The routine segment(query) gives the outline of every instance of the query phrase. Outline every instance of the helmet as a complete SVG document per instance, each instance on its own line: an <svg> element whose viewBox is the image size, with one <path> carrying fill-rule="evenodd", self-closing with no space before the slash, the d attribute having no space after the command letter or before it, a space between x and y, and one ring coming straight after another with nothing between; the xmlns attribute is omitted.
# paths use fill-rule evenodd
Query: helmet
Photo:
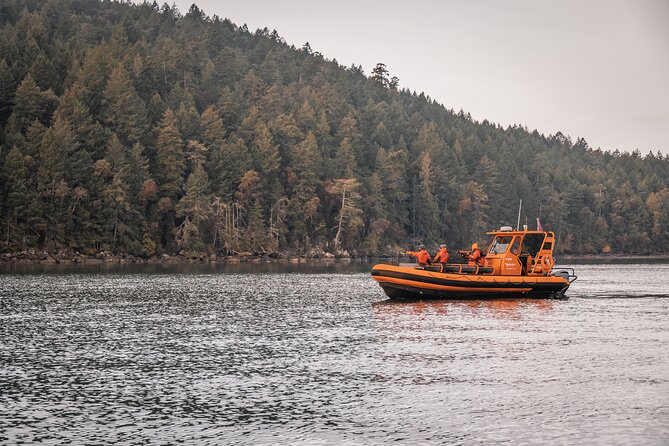
<svg viewBox="0 0 669 446"><path fill-rule="evenodd" d="M441 244L440 247L441 248L446 248L446 245L445 244Z"/></svg>
<svg viewBox="0 0 669 446"><path fill-rule="evenodd" d="M478 249L478 245L477 243L473 243L471 248L474 249Z"/></svg>
<svg viewBox="0 0 669 446"><path fill-rule="evenodd" d="M425 245L424 244L420 244L418 247L419 251L421 249L425 249Z"/></svg>

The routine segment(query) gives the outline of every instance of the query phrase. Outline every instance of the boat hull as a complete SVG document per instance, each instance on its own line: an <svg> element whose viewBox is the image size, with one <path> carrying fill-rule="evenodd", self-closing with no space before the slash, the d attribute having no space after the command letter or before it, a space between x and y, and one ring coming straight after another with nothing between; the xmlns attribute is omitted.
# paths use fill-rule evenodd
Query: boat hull
<svg viewBox="0 0 669 446"><path fill-rule="evenodd" d="M531 298L564 299L566 290L569 286L569 281L559 276L501 276L447 273L428 271L420 269L381 264L373 267L371 275L378 282L388 296L393 299L489 299L512 298Z"/></svg>

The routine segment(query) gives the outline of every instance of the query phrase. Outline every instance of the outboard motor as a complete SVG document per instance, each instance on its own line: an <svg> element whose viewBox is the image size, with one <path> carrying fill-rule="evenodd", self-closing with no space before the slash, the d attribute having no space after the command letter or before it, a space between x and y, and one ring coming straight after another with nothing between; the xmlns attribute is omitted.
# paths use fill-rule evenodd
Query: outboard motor
<svg viewBox="0 0 669 446"><path fill-rule="evenodd" d="M553 271L552 274L553 276L557 276L562 278L568 281L570 276L568 271L562 270L556 270L558 271Z"/></svg>
<svg viewBox="0 0 669 446"><path fill-rule="evenodd" d="M564 268L566 269L562 269L554 270L551 275L554 276L560 277L567 281L571 283L577 279L577 277L575 274L574 270L571 268Z"/></svg>

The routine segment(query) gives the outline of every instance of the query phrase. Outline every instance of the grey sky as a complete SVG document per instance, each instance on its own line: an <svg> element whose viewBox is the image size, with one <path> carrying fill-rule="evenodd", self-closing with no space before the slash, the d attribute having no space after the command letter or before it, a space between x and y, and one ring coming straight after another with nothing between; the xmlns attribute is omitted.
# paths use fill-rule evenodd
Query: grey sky
<svg viewBox="0 0 669 446"><path fill-rule="evenodd" d="M377 62L384 62L392 75L400 77L400 87L425 93L447 107L471 113L475 119L510 124L520 124L547 134L561 131L575 139L582 136L594 148L669 152L669 2L664 0L559 0L551 1L533 0L389 1L342 0L327 2L303 0L284 1L254 0L195 0L205 14L226 17L238 25L247 24L250 30L266 27L277 30L288 43L299 47L308 40L314 50L345 65L360 64L368 75ZM175 1L182 13L186 13L194 0Z"/></svg>

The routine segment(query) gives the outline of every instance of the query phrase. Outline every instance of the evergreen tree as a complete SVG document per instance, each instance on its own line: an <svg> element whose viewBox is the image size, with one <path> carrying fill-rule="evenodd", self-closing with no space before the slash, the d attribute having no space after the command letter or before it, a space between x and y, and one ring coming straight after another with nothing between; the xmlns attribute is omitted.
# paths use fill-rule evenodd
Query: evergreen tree
<svg viewBox="0 0 669 446"><path fill-rule="evenodd" d="M382 147L377 154L377 170L381 179L384 199L388 207L389 213L392 217L391 226L395 240L400 240L405 236L403 228L409 225L409 218L407 201L408 197L406 174L406 165L408 156L405 150L393 150L387 153Z"/></svg>
<svg viewBox="0 0 669 446"><path fill-rule="evenodd" d="M251 170L246 172L242 178L238 190L235 195L241 207L246 220L246 224L241 243L241 248L253 252L266 252L265 245L267 242L267 233L262 212L262 208L260 203L263 192L263 188L260 175L255 171Z"/></svg>
<svg viewBox="0 0 669 446"><path fill-rule="evenodd" d="M127 71L119 62L112 71L103 93L103 115L104 123L118 134L120 139L127 144L132 144L140 141L144 133L147 123L147 113L145 105L137 93Z"/></svg>
<svg viewBox="0 0 669 446"><path fill-rule="evenodd" d="M113 172L101 193L102 208L101 211L106 217L103 224L104 238L105 242L102 246L117 252L121 247L124 251L136 254L142 252L136 239L135 229L131 224L133 219L128 194L128 188L122 177L122 172Z"/></svg>
<svg viewBox="0 0 669 446"><path fill-rule="evenodd" d="M43 217L37 229L41 231L44 245L51 250L64 246L66 241L67 207L66 199L70 191L65 178L65 163L68 153L76 143L70 124L65 119L56 119L51 127L44 132L39 154L40 162L37 175L37 188L42 201Z"/></svg>
<svg viewBox="0 0 669 446"><path fill-rule="evenodd" d="M419 161L419 183L416 210L416 221L417 235L422 239L424 243L433 243L438 241L439 237L439 210L437 201L432 191L434 179L435 179L431 158L429 152L423 152Z"/></svg>
<svg viewBox="0 0 669 446"><path fill-rule="evenodd" d="M26 207L30 204L28 199L27 176L23 156L18 148L14 146L7 155L4 161L1 178L6 189L6 197L5 210L3 213L6 217L6 221L2 222L5 228L3 240L5 249L19 249L24 248L26 228Z"/></svg>
<svg viewBox="0 0 669 446"><path fill-rule="evenodd" d="M2 127L7 120L12 109L12 102L16 86L14 76L10 67L4 58L0 58L0 124Z"/></svg>
<svg viewBox="0 0 669 446"><path fill-rule="evenodd" d="M233 133L225 140L221 146L213 146L210 152L210 163L212 174L212 190L215 195L220 197L223 201L228 202L232 200L233 195L239 184L244 173L248 171L252 166L250 154L243 140Z"/></svg>
<svg viewBox="0 0 669 446"><path fill-rule="evenodd" d="M208 194L209 186L208 178L201 162L198 162L189 176L185 188L185 193L176 206L176 216L184 219L180 226L176 228L176 240L179 248L192 251L198 251L203 249L205 245L206 225L209 221L211 217L210 207L211 199L210 195Z"/></svg>
<svg viewBox="0 0 669 446"><path fill-rule="evenodd" d="M289 225L294 242L299 246L305 247L310 245L310 237L314 235L314 231L321 227L318 215L320 200L316 193L318 182L317 169L320 164L318 160L319 154L315 135L309 132L304 140L296 146L292 157L294 161L291 170L289 211L290 211Z"/></svg>
<svg viewBox="0 0 669 446"><path fill-rule="evenodd" d="M365 206L364 215L366 219L366 227L369 228L362 244L362 248L363 252L377 254L389 252L384 250L382 245L386 239L386 232L390 226L389 216L385 204L386 202L383 196L383 184L380 175L375 172L370 179L369 186L369 193L365 200Z"/></svg>
<svg viewBox="0 0 669 446"><path fill-rule="evenodd" d="M352 144L349 138L345 137L340 143L337 153L335 167L336 165L335 174L336 176L348 178L353 177L356 164L355 155Z"/></svg>
<svg viewBox="0 0 669 446"><path fill-rule="evenodd" d="M99 159L103 157L104 153L101 149L105 147L106 134L105 130L99 122L94 120L88 108L85 104L86 92L85 88L76 81L72 86L69 87L59 99L59 105L55 112L55 116L67 120L71 123L79 148L86 151L89 157L93 159Z"/></svg>
<svg viewBox="0 0 669 446"><path fill-rule="evenodd" d="M282 194L282 189L279 180L280 163L281 161L278 147L274 142L268 127L263 122L259 122L254 131L254 139L251 151L253 158L253 165L257 172L261 172L264 194L262 200L262 204L269 205L275 202Z"/></svg>
<svg viewBox="0 0 669 446"><path fill-rule="evenodd" d="M29 73L20 84L16 90L13 110L8 122L8 136L14 136L12 140L16 140L17 135L26 131L33 121L37 120L44 124L48 124L51 113L54 111L57 99L51 90L41 91Z"/></svg>
<svg viewBox="0 0 669 446"><path fill-rule="evenodd" d="M167 197L174 201L178 199L181 194L183 183L183 174L185 166L184 144L176 124L176 119L172 111L168 108L164 114L161 122L157 130L156 150L157 166L157 178L162 197Z"/></svg>

